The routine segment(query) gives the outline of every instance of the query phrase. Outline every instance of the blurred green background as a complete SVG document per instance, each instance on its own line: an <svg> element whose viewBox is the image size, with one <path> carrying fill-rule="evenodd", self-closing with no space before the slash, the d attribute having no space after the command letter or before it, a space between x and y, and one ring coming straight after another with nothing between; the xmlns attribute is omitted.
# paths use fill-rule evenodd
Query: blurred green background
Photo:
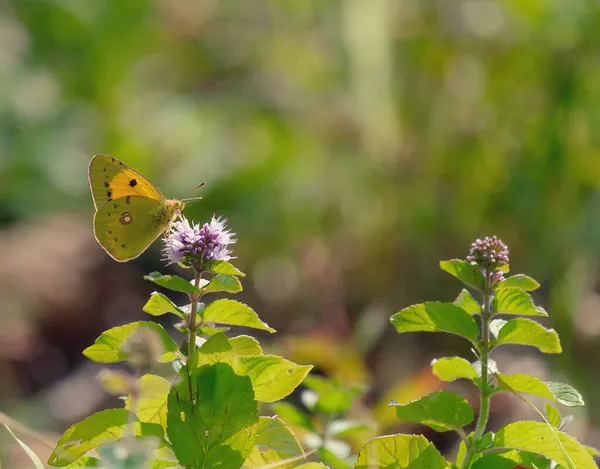
<svg viewBox="0 0 600 469"><path fill-rule="evenodd" d="M529 273L543 285L534 298L551 313L547 323L559 331L565 354L544 358L525 348L507 349L496 357L501 368L532 373L553 380L568 380L582 391L588 405L568 429L587 443L600 446L600 308L598 259L600 254L600 54L600 4L591 0L1 0L0 33L0 409L37 430L52 434L111 402L93 378L99 369L80 355L103 329L144 317L140 310L152 288L141 275L163 267L159 243L134 262L117 265L94 243L92 231L93 208L87 181L87 164L94 153L112 154L154 180L168 197L186 197L201 181L203 201L190 204L185 214L201 222L215 213L226 216L239 239L235 246L236 264L248 274L241 298L280 332L266 342L291 359L316 365L320 372L371 386L363 400L384 433L397 429L381 402L404 392L415 397L440 384L427 372L430 359L459 352L469 358L469 349L457 339L430 334L398 336L387 322L390 315L413 302L453 299L462 287L438 268L438 260L465 256L473 239L497 233L510 247L512 271ZM496 400L496 427L529 411L510 398Z"/></svg>

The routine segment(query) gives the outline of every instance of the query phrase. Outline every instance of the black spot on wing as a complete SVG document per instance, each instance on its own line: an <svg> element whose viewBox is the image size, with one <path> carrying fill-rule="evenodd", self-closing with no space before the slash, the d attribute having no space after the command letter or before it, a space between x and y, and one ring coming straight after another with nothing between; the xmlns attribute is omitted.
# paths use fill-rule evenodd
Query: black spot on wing
<svg viewBox="0 0 600 469"><path fill-rule="evenodd" d="M110 186L108 182L105 181L104 184L104 186L108 188Z"/></svg>
<svg viewBox="0 0 600 469"><path fill-rule="evenodd" d="M130 197L132 196L126 196L126 203L129 204L130 204Z"/></svg>
<svg viewBox="0 0 600 469"><path fill-rule="evenodd" d="M121 244L121 247L124 248L127 246L125 244Z"/></svg>
<svg viewBox="0 0 600 469"><path fill-rule="evenodd" d="M106 191L106 192L108 200L111 200L112 194L113 193L109 190Z"/></svg>
<svg viewBox="0 0 600 469"><path fill-rule="evenodd" d="M129 185L132 187L134 187L138 184L137 183L136 179L132 179L129 181Z"/></svg>

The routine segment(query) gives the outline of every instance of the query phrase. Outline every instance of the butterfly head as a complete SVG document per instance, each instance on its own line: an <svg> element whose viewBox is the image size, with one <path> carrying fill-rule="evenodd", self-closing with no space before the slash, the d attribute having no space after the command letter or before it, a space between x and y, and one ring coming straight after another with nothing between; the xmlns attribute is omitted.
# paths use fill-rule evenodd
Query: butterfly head
<svg viewBox="0 0 600 469"><path fill-rule="evenodd" d="M174 199L170 199L165 201L165 211L168 215L169 221L173 221L183 210L186 204L182 201Z"/></svg>

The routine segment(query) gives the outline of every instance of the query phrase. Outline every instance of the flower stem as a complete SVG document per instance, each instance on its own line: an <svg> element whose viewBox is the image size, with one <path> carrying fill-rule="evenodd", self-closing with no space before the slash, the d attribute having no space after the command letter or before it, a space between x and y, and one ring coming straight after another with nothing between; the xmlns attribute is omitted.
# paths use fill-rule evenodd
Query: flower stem
<svg viewBox="0 0 600 469"><path fill-rule="evenodd" d="M490 398L491 398L488 382L489 340L489 325L492 313L492 301L493 295L491 285L492 272L486 271L485 274L484 299L483 310L481 316L481 334L482 338L480 346L481 366L481 374L479 386L480 392L480 409L477 423L471 443L468 447L468 449L460 469L469 469L475 456L478 452L475 448L476 444L482 437L486 428L489 415Z"/></svg>
<svg viewBox="0 0 600 469"><path fill-rule="evenodd" d="M191 303L191 307L188 328L188 352L187 367L189 372L195 369L197 365L197 357L195 353L196 345L196 338L198 326L196 322L196 318L199 304L202 295L195 293L190 295ZM195 273L194 286L198 289L200 288L200 284L202 273L201 269L194 269Z"/></svg>

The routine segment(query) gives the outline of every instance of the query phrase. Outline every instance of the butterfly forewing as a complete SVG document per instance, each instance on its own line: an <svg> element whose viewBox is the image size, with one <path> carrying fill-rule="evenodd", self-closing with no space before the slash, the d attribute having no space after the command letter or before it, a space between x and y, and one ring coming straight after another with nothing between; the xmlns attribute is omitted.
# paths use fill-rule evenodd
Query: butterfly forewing
<svg viewBox="0 0 600 469"><path fill-rule="evenodd" d="M141 196L127 196L122 198L108 202L97 211L94 218L94 232L97 240L110 256L118 261L123 262L137 257L147 249L163 231L167 230L170 220L166 214L164 202Z"/></svg>
<svg viewBox="0 0 600 469"><path fill-rule="evenodd" d="M90 162L89 169L89 181L95 208L98 209L102 207L106 204L128 196L139 196L148 198L162 203L166 200L164 196L154 183L138 172L121 162L117 159L106 155L95 155Z"/></svg>

